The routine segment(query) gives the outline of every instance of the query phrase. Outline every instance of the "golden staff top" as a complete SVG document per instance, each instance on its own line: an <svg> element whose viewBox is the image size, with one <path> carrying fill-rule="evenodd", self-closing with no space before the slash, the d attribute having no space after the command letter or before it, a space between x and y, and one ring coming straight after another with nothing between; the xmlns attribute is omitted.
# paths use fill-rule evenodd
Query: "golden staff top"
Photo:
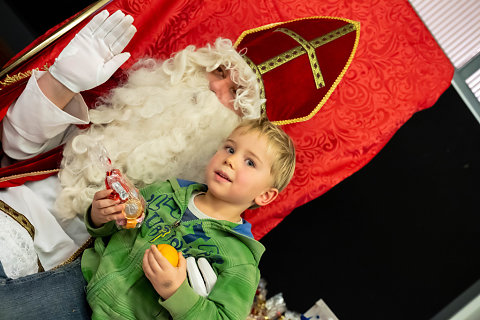
<svg viewBox="0 0 480 320"><path fill-rule="evenodd" d="M25 53L0 71L0 79L6 76L11 71L34 56L54 42L87 18L103 7L107 4L113 0L100 0L88 7L82 11L72 20L61 27L51 35L43 41Z"/></svg>

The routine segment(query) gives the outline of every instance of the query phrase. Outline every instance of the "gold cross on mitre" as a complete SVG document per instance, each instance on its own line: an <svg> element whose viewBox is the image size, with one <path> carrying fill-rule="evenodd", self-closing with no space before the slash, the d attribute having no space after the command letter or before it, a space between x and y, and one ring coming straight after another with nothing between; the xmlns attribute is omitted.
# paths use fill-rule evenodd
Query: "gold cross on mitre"
<svg viewBox="0 0 480 320"><path fill-rule="evenodd" d="M240 52L245 52L243 58L256 74L262 97L267 99L265 111L269 119L279 124L284 124L308 120L321 108L338 84L350 64L357 46L359 37L359 23L348 19L329 17L310 17L281 23L277 23L246 31L240 36L235 45ZM289 48L286 39L278 37L279 33L287 35L287 39L293 39L299 45ZM306 55L306 59L298 60L293 64L288 63ZM267 77L267 73L277 73Z"/></svg>

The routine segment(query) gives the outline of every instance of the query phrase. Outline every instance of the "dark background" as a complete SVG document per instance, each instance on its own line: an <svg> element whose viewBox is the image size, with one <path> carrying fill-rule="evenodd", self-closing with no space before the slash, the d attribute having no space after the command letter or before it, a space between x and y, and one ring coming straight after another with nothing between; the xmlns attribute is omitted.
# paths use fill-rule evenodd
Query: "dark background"
<svg viewBox="0 0 480 320"><path fill-rule="evenodd" d="M282 292L289 310L306 312L321 297L341 320L354 319L430 319L480 278L478 196L480 189L480 151L480 125L451 86L433 107L415 114L395 135L380 153L365 167L317 199L293 211L285 220L261 240L267 249L260 266L270 296ZM0 0L0 65L45 31L86 7L92 1L54 1L29 3L26 10L24 1Z"/></svg>

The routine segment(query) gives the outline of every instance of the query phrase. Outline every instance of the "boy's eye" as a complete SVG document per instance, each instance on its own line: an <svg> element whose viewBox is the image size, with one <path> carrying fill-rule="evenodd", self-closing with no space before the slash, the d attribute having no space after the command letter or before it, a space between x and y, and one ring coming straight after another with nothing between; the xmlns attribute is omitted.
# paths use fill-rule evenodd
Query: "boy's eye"
<svg viewBox="0 0 480 320"><path fill-rule="evenodd" d="M251 167L255 167L255 163L250 159L247 159L246 162L247 165Z"/></svg>
<svg viewBox="0 0 480 320"><path fill-rule="evenodd" d="M234 149L232 147L228 146L225 147L225 148L228 153L233 154L234 153Z"/></svg>

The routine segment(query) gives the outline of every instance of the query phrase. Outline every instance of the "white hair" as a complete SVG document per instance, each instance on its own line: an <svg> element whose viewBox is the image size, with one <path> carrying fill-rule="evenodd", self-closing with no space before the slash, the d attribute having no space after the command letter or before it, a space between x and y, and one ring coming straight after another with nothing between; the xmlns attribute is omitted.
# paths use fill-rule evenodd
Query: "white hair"
<svg viewBox="0 0 480 320"><path fill-rule="evenodd" d="M208 46L197 50L191 45L163 63L152 59L144 59L133 65L129 73L127 82L111 91L108 95L100 99L95 109L90 110L91 125L88 129L80 130L66 143L59 176L62 188L56 203L57 218L61 220L84 214L91 202L95 192L104 188L105 170L99 162L91 159L92 146L99 142L105 147L112 162L112 166L119 169L139 188L153 182L173 177L203 182L205 166L220 144L237 125L241 119L234 112L221 104L213 92L209 90L206 72L216 69L221 64L232 71L232 80L240 86L237 97L234 102L234 108L241 110L245 118L258 118L260 114L260 106L263 102L260 98L258 87L253 72L234 49L230 41L225 39L217 39L214 47Z"/></svg>

